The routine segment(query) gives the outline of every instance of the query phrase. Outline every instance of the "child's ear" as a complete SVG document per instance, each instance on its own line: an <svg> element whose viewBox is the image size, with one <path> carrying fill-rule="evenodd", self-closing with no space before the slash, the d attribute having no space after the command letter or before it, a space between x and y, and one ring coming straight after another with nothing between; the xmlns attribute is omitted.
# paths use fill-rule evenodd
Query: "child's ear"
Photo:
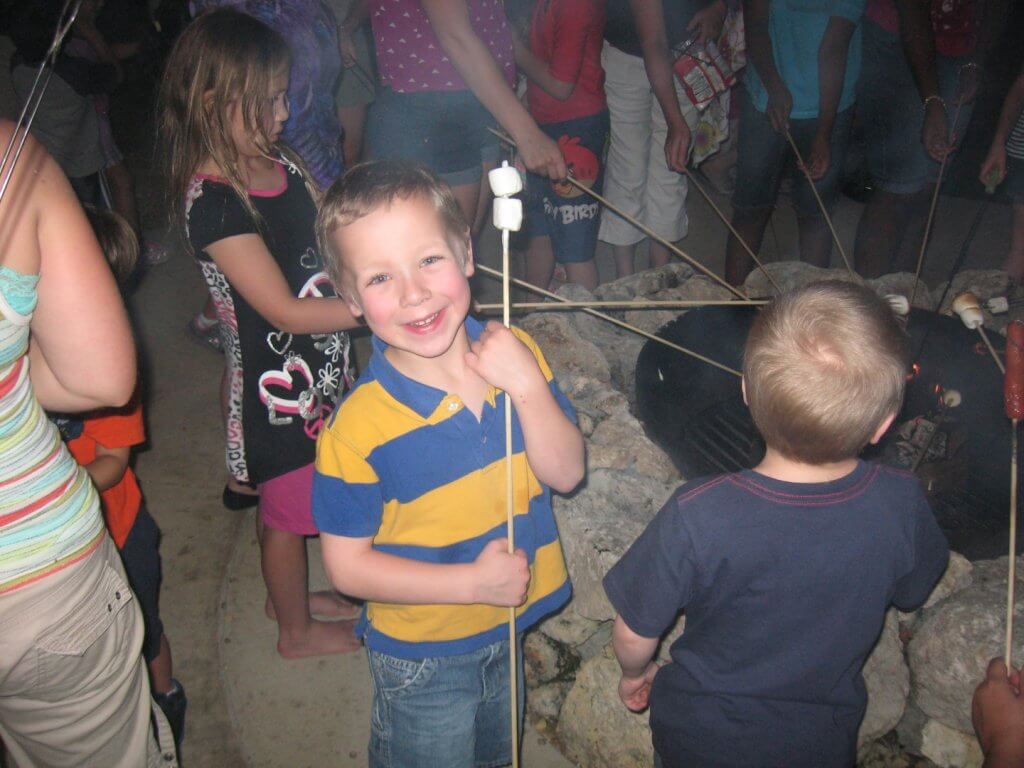
<svg viewBox="0 0 1024 768"><path fill-rule="evenodd" d="M869 442L873 445L878 443L891 426L896 416L896 412L892 412L880 423L874 434Z"/></svg>
<svg viewBox="0 0 1024 768"><path fill-rule="evenodd" d="M463 268L464 275L468 278L474 274L475 270L472 245L472 239L467 230L466 241L466 253Z"/></svg>

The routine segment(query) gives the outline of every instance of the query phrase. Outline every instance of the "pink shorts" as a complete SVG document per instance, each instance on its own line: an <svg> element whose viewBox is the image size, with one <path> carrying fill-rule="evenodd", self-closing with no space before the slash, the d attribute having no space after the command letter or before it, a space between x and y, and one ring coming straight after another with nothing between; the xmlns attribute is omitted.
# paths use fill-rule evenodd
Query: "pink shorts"
<svg viewBox="0 0 1024 768"><path fill-rule="evenodd" d="M278 476L258 485L260 499L259 504L260 518L264 525L279 530L302 535L315 535L319 533L312 518L311 501L314 464L311 463L288 473Z"/></svg>

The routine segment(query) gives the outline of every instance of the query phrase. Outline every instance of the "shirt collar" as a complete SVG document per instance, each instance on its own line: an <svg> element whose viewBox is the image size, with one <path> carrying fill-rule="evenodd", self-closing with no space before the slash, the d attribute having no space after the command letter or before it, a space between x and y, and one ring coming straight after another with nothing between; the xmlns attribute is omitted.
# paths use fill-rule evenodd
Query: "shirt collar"
<svg viewBox="0 0 1024 768"><path fill-rule="evenodd" d="M395 399L412 410L423 419L429 418L448 394L442 390L422 383L406 376L396 369L384 354L388 346L375 335L372 338L373 353L368 366L368 373ZM467 314L464 324L469 341L477 341L484 328L484 324Z"/></svg>

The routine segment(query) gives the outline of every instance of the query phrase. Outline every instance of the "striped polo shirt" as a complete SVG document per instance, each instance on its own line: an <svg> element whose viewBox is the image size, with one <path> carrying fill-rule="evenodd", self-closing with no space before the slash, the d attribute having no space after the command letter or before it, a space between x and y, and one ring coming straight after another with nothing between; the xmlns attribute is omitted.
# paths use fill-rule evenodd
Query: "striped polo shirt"
<svg viewBox="0 0 1024 768"><path fill-rule="evenodd" d="M409 378L398 372L384 356L386 346L375 336L370 364L319 438L313 490L313 516L323 533L348 537L372 537L375 550L424 562L453 564L473 562L488 541L506 536L504 398L496 388L489 389L480 420L457 397ZM471 652L506 637L508 608L485 605L408 605L368 602L357 630L368 648L401 658L418 659ZM527 463L519 420L513 412L514 543L527 552L532 575L526 603L518 609L517 629L523 631L568 601L571 590L554 519L549 488L539 482ZM514 328L516 335L531 349L563 412L575 422L575 409L558 387L540 350L528 335ZM469 317L465 323L470 340L478 338L484 325Z"/></svg>

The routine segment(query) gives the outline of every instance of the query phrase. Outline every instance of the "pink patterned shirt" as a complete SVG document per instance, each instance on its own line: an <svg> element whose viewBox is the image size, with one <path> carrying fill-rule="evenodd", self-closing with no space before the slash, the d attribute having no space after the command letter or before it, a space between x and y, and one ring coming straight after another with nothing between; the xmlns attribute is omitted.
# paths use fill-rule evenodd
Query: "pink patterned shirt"
<svg viewBox="0 0 1024 768"><path fill-rule="evenodd" d="M394 91L406 93L432 91L463 91L468 87L440 45L420 0L374 0L371 18L375 40L378 67L382 83ZM510 86L515 83L515 67L511 32L500 0L466 0L472 29L487 47L503 72Z"/></svg>

